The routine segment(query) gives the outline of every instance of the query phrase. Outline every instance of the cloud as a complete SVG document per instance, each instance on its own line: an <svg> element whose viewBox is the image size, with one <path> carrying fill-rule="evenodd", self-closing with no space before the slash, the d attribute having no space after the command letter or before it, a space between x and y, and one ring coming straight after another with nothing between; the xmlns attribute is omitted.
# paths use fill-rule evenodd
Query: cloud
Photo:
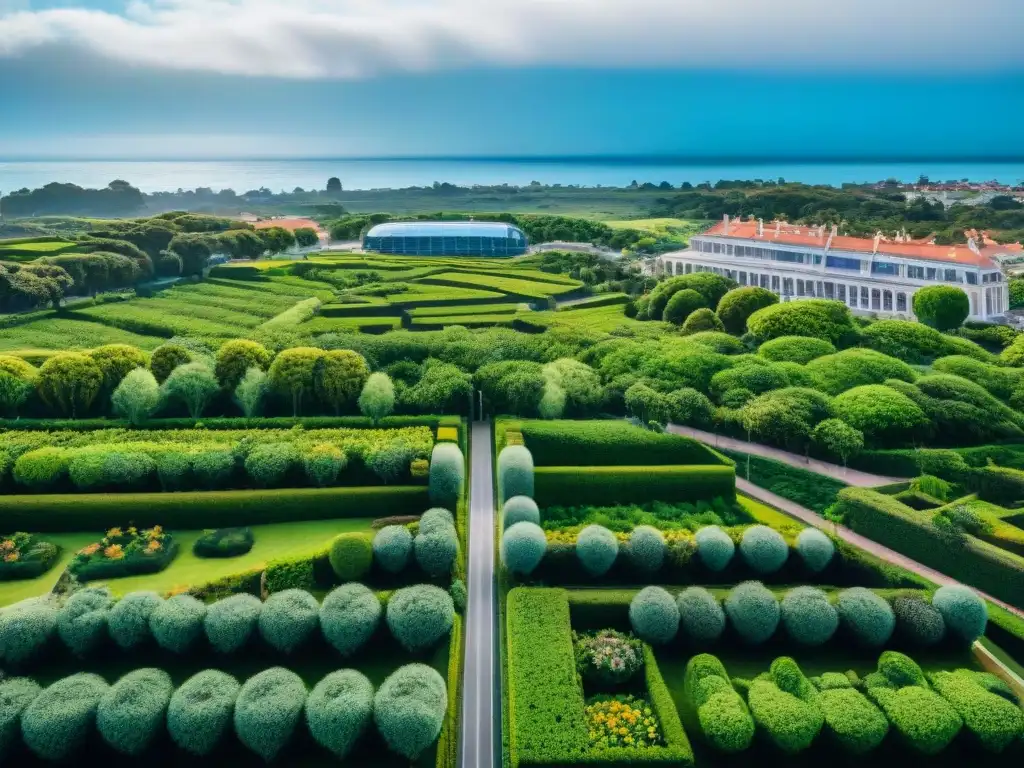
<svg viewBox="0 0 1024 768"><path fill-rule="evenodd" d="M394 72L423 72L479 66L649 67L957 71L1012 70L1024 66L1017 16L1020 0L689 0L131 0L122 14L82 7L19 11L16 0L0 0L0 60L37 51L74 49L130 66L304 79L360 79ZM715 98L743 99L743 92L702 95L712 104ZM691 98L693 94L666 94L666 98Z"/></svg>

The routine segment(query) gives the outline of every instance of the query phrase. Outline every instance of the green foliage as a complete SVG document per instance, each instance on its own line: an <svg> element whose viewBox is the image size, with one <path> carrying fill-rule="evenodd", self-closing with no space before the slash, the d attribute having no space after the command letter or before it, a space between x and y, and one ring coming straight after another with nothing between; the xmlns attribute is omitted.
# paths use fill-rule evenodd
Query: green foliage
<svg viewBox="0 0 1024 768"><path fill-rule="evenodd" d="M28 401L35 388L32 384L0 369L0 414L11 417L18 418L18 410Z"/></svg>
<svg viewBox="0 0 1024 768"><path fill-rule="evenodd" d="M749 581L732 588L723 606L733 629L744 642L754 645L765 642L775 633L780 617L780 609L778 601L772 592L759 582Z"/></svg>
<svg viewBox="0 0 1024 768"><path fill-rule="evenodd" d="M742 425L753 440L775 444L794 451L804 452L809 442L814 427L820 422L834 416L834 411L831 398L815 390L799 387L788 388L771 391L759 396L744 406L741 412Z"/></svg>
<svg viewBox="0 0 1024 768"><path fill-rule="evenodd" d="M156 607L150 615L149 624L152 635L160 647L178 654L185 654L192 648L203 632L203 626L207 608L202 602L189 595L181 594L169 598Z"/></svg>
<svg viewBox="0 0 1024 768"><path fill-rule="evenodd" d="M796 754L810 747L823 725L824 717L817 704L817 692L805 677L794 660L782 656L772 663L770 672L759 676L750 685L747 699L756 724L765 731L775 746L787 754Z"/></svg>
<svg viewBox="0 0 1024 768"><path fill-rule="evenodd" d="M933 606L921 598L913 597L898 597L891 602L895 619L895 634L905 643L920 647L928 647L941 642L945 635L945 623L941 613Z"/></svg>
<svg viewBox="0 0 1024 768"><path fill-rule="evenodd" d="M395 525L390 525L379 530L372 541L372 558L380 568L389 573L400 573L407 565L413 549L413 536L405 526Z"/></svg>
<svg viewBox="0 0 1024 768"><path fill-rule="evenodd" d="M323 350L309 347L297 347L281 351L274 360L269 370L269 383L271 388L279 394L291 400L293 416L300 413L303 401L311 399L314 393L314 383L317 366L324 354Z"/></svg>
<svg viewBox="0 0 1024 768"><path fill-rule="evenodd" d="M816 358L807 364L806 368L815 380L819 388L831 395L837 395L855 387L872 384L880 384L890 379L912 382L916 377L914 370L904 362L869 349L848 349L837 353Z"/></svg>
<svg viewBox="0 0 1024 768"><path fill-rule="evenodd" d="M257 445L248 454L245 459L245 468L247 473L256 487L275 487L281 485L300 463L300 456L295 444L282 442Z"/></svg>
<svg viewBox="0 0 1024 768"><path fill-rule="evenodd" d="M359 740L371 722L374 696L373 685L366 676L354 669L334 671L321 679L309 694L306 702L305 717L310 733L317 742L340 759L345 758Z"/></svg>
<svg viewBox="0 0 1024 768"><path fill-rule="evenodd" d="M244 648L255 634L263 604L257 596L243 593L232 595L209 604L204 620L204 628L206 636L212 648L221 654L232 654Z"/></svg>
<svg viewBox="0 0 1024 768"><path fill-rule="evenodd" d="M89 356L99 367L103 375L103 391L109 394L117 388L119 384L130 371L138 368L145 369L147 361L144 353L137 348L126 344L111 344L98 347L89 352Z"/></svg>
<svg viewBox="0 0 1024 768"><path fill-rule="evenodd" d="M356 652L367 643L377 630L383 611L380 600L374 592L364 585L356 583L342 585L332 590L324 599L320 609L320 626L324 636L333 647L343 656L348 656Z"/></svg>
<svg viewBox="0 0 1024 768"><path fill-rule="evenodd" d="M661 319L677 326L681 326L691 314L699 309L707 307L704 297L696 291L691 289L683 289L672 294L665 306Z"/></svg>
<svg viewBox="0 0 1024 768"><path fill-rule="evenodd" d="M894 631L895 619L892 609L887 602L869 589L860 586L840 591L836 605L843 627L856 642L869 647L880 647L886 644Z"/></svg>
<svg viewBox="0 0 1024 768"><path fill-rule="evenodd" d="M109 591L105 588L96 588L88 587L72 594L59 612L57 624L58 634L66 646L77 656L84 656L98 647L106 637L108 613L113 603Z"/></svg>
<svg viewBox="0 0 1024 768"><path fill-rule="evenodd" d="M751 286L736 288L725 294L718 303L716 312L721 321L728 332L736 335L742 335L746 330L748 318L755 312L766 307L779 303L778 295L759 287Z"/></svg>
<svg viewBox="0 0 1024 768"><path fill-rule="evenodd" d="M303 455L302 460L306 477L315 487L327 487L335 484L340 473L347 464L347 458L339 447L325 443L313 446Z"/></svg>
<svg viewBox="0 0 1024 768"><path fill-rule="evenodd" d="M699 529L696 534L697 553L703 565L713 572L718 573L725 569L732 560L735 553L735 545L731 537L718 526L706 526Z"/></svg>
<svg viewBox="0 0 1024 768"><path fill-rule="evenodd" d="M465 583L462 579L456 578L452 582L448 590L453 602L456 612L460 614L464 614L466 610L468 602L468 590Z"/></svg>
<svg viewBox="0 0 1024 768"><path fill-rule="evenodd" d="M450 573L458 556L459 546L458 536L453 525L440 526L432 531L429 527L425 532L421 524L421 529L414 541L414 553L417 563L423 571L432 577L440 577Z"/></svg>
<svg viewBox="0 0 1024 768"><path fill-rule="evenodd" d="M432 585L418 585L397 590L391 597L386 607L386 620L392 634L404 648L411 652L418 652L432 647L451 631L455 614L452 598L446 591Z"/></svg>
<svg viewBox="0 0 1024 768"><path fill-rule="evenodd" d="M726 670L719 659L709 654L699 654L692 657L687 664L684 679L684 696L696 712L698 722L705 740L718 751L733 754L746 750L752 743L755 732L755 724L747 705L731 684Z"/></svg>
<svg viewBox="0 0 1024 768"><path fill-rule="evenodd" d="M541 364L530 361L520 361L507 360L487 364L480 367L474 377L477 387L496 412L501 413L532 415L537 414L546 381Z"/></svg>
<svg viewBox="0 0 1024 768"><path fill-rule="evenodd" d="M716 373L712 378L710 384L710 394L721 402L726 394L737 389L742 389L756 395L772 390L785 388L789 383L787 375L779 368L773 364L751 356L732 367Z"/></svg>
<svg viewBox="0 0 1024 768"><path fill-rule="evenodd" d="M862 432L850 426L839 419L826 419L818 424L814 429L811 435L812 442L820 450L828 455L840 458L845 465L849 458L860 452L864 446L864 436Z"/></svg>
<svg viewBox="0 0 1024 768"><path fill-rule="evenodd" d="M630 623L634 633L643 641L656 645L663 645L672 641L678 632L680 621L680 612L675 601L667 591L660 587L648 586L637 593L630 604L629 613Z"/></svg>
<svg viewBox="0 0 1024 768"><path fill-rule="evenodd" d="M593 577L603 576L613 566L618 554L618 542L613 533L603 526L595 525L589 525L578 533L576 545L576 555L585 571Z"/></svg>
<svg viewBox="0 0 1024 768"><path fill-rule="evenodd" d="M1001 753L1024 734L1024 713L1018 705L986 689L978 682L973 671L963 669L955 671L941 671L931 674L930 680L934 688L953 708L962 719L966 727L987 751Z"/></svg>
<svg viewBox="0 0 1024 768"><path fill-rule="evenodd" d="M817 529L813 528L805 528L797 536L795 547L806 567L813 573L819 573L825 570L831 562L835 552L835 546L829 537Z"/></svg>
<svg viewBox="0 0 1024 768"><path fill-rule="evenodd" d="M218 350L215 359L214 373L221 387L226 390L232 391L236 389L249 369L254 368L265 372L269 368L273 355L262 345L253 341L242 339L235 339L224 343Z"/></svg>
<svg viewBox="0 0 1024 768"><path fill-rule="evenodd" d="M265 397L269 389L268 377L267 373L256 367L250 367L245 373L234 390L234 400L242 411L246 418L251 418L259 415Z"/></svg>
<svg viewBox="0 0 1024 768"><path fill-rule="evenodd" d="M498 456L498 486L501 499L509 499L515 496L525 496L533 498L534 494L534 462L530 451L524 446L505 446Z"/></svg>
<svg viewBox="0 0 1024 768"><path fill-rule="evenodd" d="M74 418L84 415L102 389L104 382L104 374L99 365L90 357L80 353L68 352L55 355L47 359L39 370L37 384L39 393L44 402L62 415Z"/></svg>
<svg viewBox="0 0 1024 768"><path fill-rule="evenodd" d="M639 525L634 528L630 534L627 552L630 562L635 569L644 574L652 574L660 570L664 562L667 549L664 536L657 528L647 525Z"/></svg>
<svg viewBox="0 0 1024 768"><path fill-rule="evenodd" d="M797 643L807 646L816 646L826 643L833 635L839 626L839 617L837 611L830 603L827 596L822 590L807 585L788 590L781 603L781 617L782 623L790 637Z"/></svg>
<svg viewBox="0 0 1024 768"><path fill-rule="evenodd" d="M883 714L859 691L854 689L848 677L840 673L827 673L814 680L820 692L816 701L824 716L824 728L846 752L855 755L864 755L874 750L884 741L889 729L889 723Z"/></svg>
<svg viewBox="0 0 1024 768"><path fill-rule="evenodd" d="M836 353L836 348L828 341L819 338L804 336L781 336L765 342L758 347L758 355L775 362L791 362L805 365L818 358Z"/></svg>
<svg viewBox="0 0 1024 768"><path fill-rule="evenodd" d="M789 547L781 535L773 529L764 525L756 525L748 528L743 532L740 544L740 551L746 563L751 569L760 574L769 574L778 571L785 563L789 555Z"/></svg>
<svg viewBox="0 0 1024 768"><path fill-rule="evenodd" d="M338 579L343 582L360 581L370 569L373 559L373 542L369 534L357 532L339 534L332 542L329 557L331 566Z"/></svg>
<svg viewBox="0 0 1024 768"><path fill-rule="evenodd" d="M540 507L576 505L641 504L657 500L669 503L707 501L715 499L732 500L735 496L735 472L731 466L612 466L570 467L539 467L535 469L536 491L534 497Z"/></svg>
<svg viewBox="0 0 1024 768"><path fill-rule="evenodd" d="M174 689L170 676L162 670L151 668L144 668L130 672L122 677L106 691L99 703L96 713L96 726L104 741L117 751L125 755L138 756L145 752L164 729L165 715Z"/></svg>
<svg viewBox="0 0 1024 768"><path fill-rule="evenodd" d="M301 647L312 635L318 627L320 607L316 599L308 592L298 589L286 589L272 594L264 604L260 614L258 624L261 636L269 645L282 652L291 653Z"/></svg>
<svg viewBox="0 0 1024 768"><path fill-rule="evenodd" d="M92 732L96 717L97 708L108 687L105 681L96 674L80 673L59 680L48 687L24 710L21 719L21 729L24 742L38 757L53 761L64 760L81 751Z"/></svg>
<svg viewBox="0 0 1024 768"><path fill-rule="evenodd" d="M940 331L952 330L962 325L970 313L970 305L967 293L957 287L936 285L923 288L914 293L912 305L914 313L919 321Z"/></svg>
<svg viewBox="0 0 1024 768"><path fill-rule="evenodd" d="M433 448L431 458L428 484L431 503L454 510L462 493L465 478L465 461L460 449L456 443L436 443Z"/></svg>
<svg viewBox="0 0 1024 768"><path fill-rule="evenodd" d="M39 600L15 605L0 612L0 657L6 665L17 667L37 657L56 635L58 618L57 607L49 600Z"/></svg>
<svg viewBox="0 0 1024 768"><path fill-rule="evenodd" d="M358 399L358 406L361 413L370 418L376 423L393 412L395 405L395 390L392 381L385 373L378 372L369 375Z"/></svg>
<svg viewBox="0 0 1024 768"><path fill-rule="evenodd" d="M988 619L988 614L985 602L969 587L958 585L944 585L935 592L931 603L941 614L947 629L969 645L984 634Z"/></svg>
<svg viewBox="0 0 1024 768"><path fill-rule="evenodd" d="M747 327L759 344L785 336L808 336L824 340L836 345L852 336L854 332L851 315L848 308L840 302L827 300L809 299L777 304L756 311L748 318Z"/></svg>
<svg viewBox="0 0 1024 768"><path fill-rule="evenodd" d="M269 762L288 744L301 716L306 703L307 691L301 678L293 672L276 666L261 672L252 677L242 686L235 703L234 722L236 735L245 746Z"/></svg>
<svg viewBox="0 0 1024 768"><path fill-rule="evenodd" d="M526 496L513 496L505 501L503 508L503 528L506 529L520 522L540 523L540 513L536 503L530 498Z"/></svg>
<svg viewBox="0 0 1024 768"><path fill-rule="evenodd" d="M533 572L543 559L547 548L547 540L543 530L536 523L523 520L513 524L504 531L501 540L501 559L504 566L514 574L528 576Z"/></svg>
<svg viewBox="0 0 1024 768"><path fill-rule="evenodd" d="M680 631L694 645L706 645L718 640L726 628L726 617L721 605L715 597L705 588L693 586L685 589L678 595L676 601L680 616Z"/></svg>
<svg viewBox="0 0 1024 768"><path fill-rule="evenodd" d="M321 402L330 406L335 414L339 414L356 403L369 376L370 372L366 360L359 354L350 350L332 350L325 353L317 360L314 376L314 391Z"/></svg>
<svg viewBox="0 0 1024 768"><path fill-rule="evenodd" d="M936 358L951 355L964 355L982 361L993 361L993 356L978 345L960 337L947 335L918 322L895 320L881 320L870 325L862 331L862 339L864 344L877 351L912 364L925 364Z"/></svg>
<svg viewBox="0 0 1024 768"><path fill-rule="evenodd" d="M224 739L230 727L235 706L241 687L234 677L220 670L210 669L199 672L188 679L173 693L167 712L167 729L177 747L200 757L210 754Z"/></svg>
<svg viewBox="0 0 1024 768"><path fill-rule="evenodd" d="M374 716L378 729L391 750L411 760L415 759L439 738L448 703L447 692L444 680L437 671L423 664L410 664L396 670L382 683L375 696L373 704Z"/></svg>
<svg viewBox="0 0 1024 768"><path fill-rule="evenodd" d="M193 552L197 557L212 558L224 558L237 557L247 553L251 550L254 544L254 535L250 527L237 527L206 530L193 544Z"/></svg>
<svg viewBox="0 0 1024 768"><path fill-rule="evenodd" d="M951 355L934 360L932 367L935 372L954 375L975 382L997 398L1008 401L1021 383L1022 371L986 363L965 355Z"/></svg>
<svg viewBox="0 0 1024 768"><path fill-rule="evenodd" d="M18 739L20 720L24 711L41 693L42 689L35 681L28 678L8 677L0 681L0 758L4 758L16 743Z"/></svg>
<svg viewBox="0 0 1024 768"><path fill-rule="evenodd" d="M868 385L853 388L836 397L834 403L837 416L851 426L863 433L866 439L880 445L902 444L909 441L929 425L929 420L920 407L904 394L888 386Z"/></svg>
<svg viewBox="0 0 1024 768"><path fill-rule="evenodd" d="M163 395L167 400L180 402L186 407L191 417L198 419L209 404L219 391L219 385L213 372L205 362L192 362L181 365L174 369L163 383L162 388Z"/></svg>
<svg viewBox="0 0 1024 768"><path fill-rule="evenodd" d="M127 373L117 386L111 397L111 401L114 412L134 425L139 425L151 416L159 406L161 397L159 386L153 374L143 368L135 368Z"/></svg>

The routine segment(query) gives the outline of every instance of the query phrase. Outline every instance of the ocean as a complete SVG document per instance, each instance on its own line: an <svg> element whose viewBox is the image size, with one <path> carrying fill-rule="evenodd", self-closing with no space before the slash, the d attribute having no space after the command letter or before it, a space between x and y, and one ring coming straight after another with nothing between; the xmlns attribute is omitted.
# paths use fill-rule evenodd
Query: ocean
<svg viewBox="0 0 1024 768"><path fill-rule="evenodd" d="M910 183L925 174L931 181L969 179L973 181L997 180L1009 184L1024 184L1024 162L954 162L932 161L885 162L723 162L705 163L618 159L454 159L415 158L409 159L300 159L112 161L108 160L0 161L0 194L23 188L35 189L53 181L93 188L106 186L111 180L124 179L147 193L209 187L216 191L227 188L240 192L266 187L276 192L302 189L323 189L329 177L338 176L345 189L375 189L426 186L439 181L465 186L506 184L524 186L536 181L545 184L624 187L634 181L672 184L713 182L723 179L777 179L838 186L844 183L874 182L890 178Z"/></svg>

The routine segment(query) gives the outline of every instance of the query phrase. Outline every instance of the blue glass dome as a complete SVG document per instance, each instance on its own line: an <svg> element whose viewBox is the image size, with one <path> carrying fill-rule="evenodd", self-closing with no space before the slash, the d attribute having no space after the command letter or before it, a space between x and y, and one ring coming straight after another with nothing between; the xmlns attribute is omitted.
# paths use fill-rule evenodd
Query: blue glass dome
<svg viewBox="0 0 1024 768"><path fill-rule="evenodd" d="M501 222L455 221L412 221L382 223L371 228L363 238L363 249L388 254L411 255L456 256L488 256L501 257L521 255L525 253L528 245L526 236L518 227Z"/></svg>

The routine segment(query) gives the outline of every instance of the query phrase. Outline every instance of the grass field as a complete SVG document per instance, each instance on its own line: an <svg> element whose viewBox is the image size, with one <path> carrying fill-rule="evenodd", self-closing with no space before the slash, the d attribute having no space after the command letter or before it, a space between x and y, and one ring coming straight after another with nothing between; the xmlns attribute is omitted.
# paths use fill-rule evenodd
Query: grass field
<svg viewBox="0 0 1024 768"><path fill-rule="evenodd" d="M151 350L160 345L165 339L152 335L138 333L85 320L58 318L55 312L52 317L36 320L22 325L0 330L0 352L11 352L29 349L57 350L88 349L107 344L120 343L134 345L146 350Z"/></svg>
<svg viewBox="0 0 1024 768"><path fill-rule="evenodd" d="M36 578L8 581L0 581L0 608L29 598L36 597L49 593L68 563L77 552L98 538L95 533L60 533L58 534L47 534L44 538L62 548L59 560L51 569Z"/></svg>
<svg viewBox="0 0 1024 768"><path fill-rule="evenodd" d="M611 305L600 307L577 309L569 309L531 313L524 317L530 324L545 327L566 327L579 328L607 332L624 325L628 326L637 325L638 321L625 317L623 305Z"/></svg>
<svg viewBox="0 0 1024 768"><path fill-rule="evenodd" d="M564 283L543 282L525 279L521 277L507 277L496 274L489 274L450 272L443 272L432 276L425 280L472 286L479 286L513 294L532 297L540 297L555 296L570 292L582 286L582 283L575 281Z"/></svg>

